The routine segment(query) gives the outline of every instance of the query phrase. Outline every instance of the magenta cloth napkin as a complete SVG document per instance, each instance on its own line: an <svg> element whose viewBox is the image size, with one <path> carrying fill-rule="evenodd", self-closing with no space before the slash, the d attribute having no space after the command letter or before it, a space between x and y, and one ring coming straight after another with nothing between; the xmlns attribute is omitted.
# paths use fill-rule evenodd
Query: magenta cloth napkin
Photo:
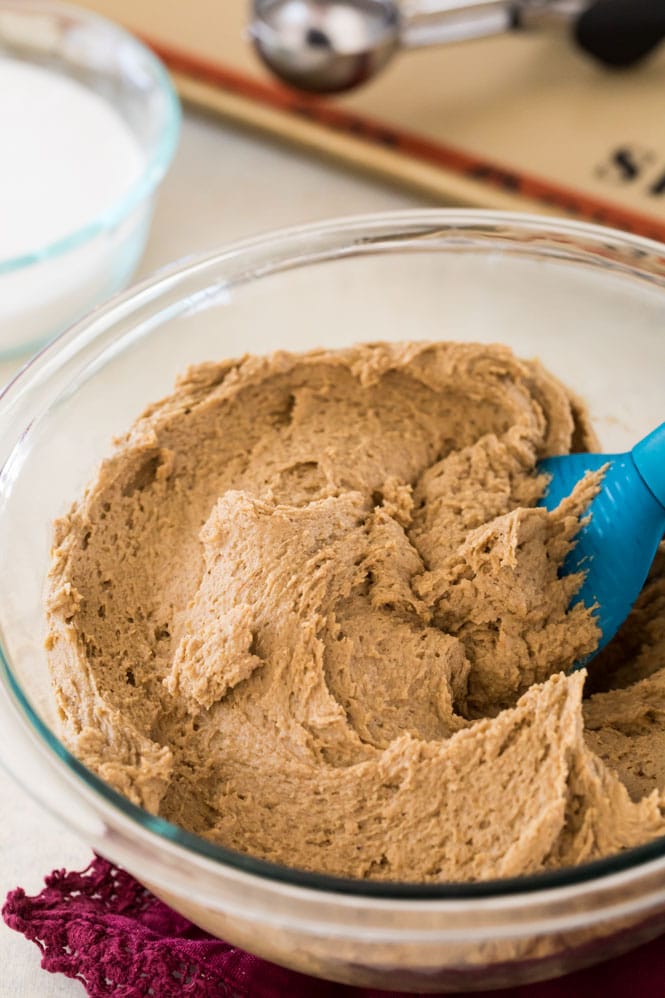
<svg viewBox="0 0 665 998"><path fill-rule="evenodd" d="M7 924L40 947L43 969L79 980L92 998L144 998L149 995L161 998L388 998L389 992L343 986L308 977L263 961L208 935L158 900L130 875L99 856L82 872L55 871L46 878L44 891L31 898L19 887L8 895L1 913ZM665 940L657 939L624 956L553 981L499 991L476 993L477 998L569 998L584 995L601 995L605 998L623 998L634 993L642 998L662 998L665 994Z"/></svg>

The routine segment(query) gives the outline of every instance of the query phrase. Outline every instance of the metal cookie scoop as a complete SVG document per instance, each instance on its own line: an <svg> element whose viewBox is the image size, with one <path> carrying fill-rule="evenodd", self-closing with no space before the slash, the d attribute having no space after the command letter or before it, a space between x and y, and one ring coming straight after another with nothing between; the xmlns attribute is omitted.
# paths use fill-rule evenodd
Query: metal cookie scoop
<svg viewBox="0 0 665 998"><path fill-rule="evenodd" d="M578 44L601 61L612 66L626 66L638 61L665 37L665 3L661 0L486 0L306 0L253 0L250 34L261 58L281 80L299 89L323 94L348 90L376 76L399 48L414 48L467 40L508 31L544 27L558 24L569 25Z"/></svg>
<svg viewBox="0 0 665 998"><path fill-rule="evenodd" d="M593 609L602 634L595 655L614 635L628 615L646 579L657 549L665 531L665 424L662 424L627 453L615 455L581 453L549 458L540 462L538 470L552 476L541 505L552 510L567 496L588 471L595 471L607 465L599 492L589 506L589 513L561 570L566 574L582 571L586 573L583 584L574 599Z"/></svg>

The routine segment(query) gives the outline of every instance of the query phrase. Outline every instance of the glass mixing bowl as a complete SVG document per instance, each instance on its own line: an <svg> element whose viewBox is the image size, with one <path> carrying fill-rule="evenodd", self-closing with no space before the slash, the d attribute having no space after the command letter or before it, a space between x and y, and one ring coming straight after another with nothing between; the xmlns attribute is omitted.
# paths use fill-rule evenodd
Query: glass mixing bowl
<svg viewBox="0 0 665 998"><path fill-rule="evenodd" d="M101 214L52 243L11 258L0 258L0 360L26 353L56 334L126 285L142 255L152 217L156 191L174 156L180 128L180 104L164 66L146 46L118 25L75 6L50 0L0 0L0 59L7 57L69 77L103 99L114 109L132 133L143 159L143 169L133 184ZM44 184L48 184L48 149L44 150Z"/></svg>
<svg viewBox="0 0 665 998"><path fill-rule="evenodd" d="M61 743L45 657L43 592L53 522L81 492L117 434L124 431L147 403L170 391L176 374L190 363L279 348L333 347L377 339L447 339L506 342L521 356L536 357L587 400L604 449L622 450L663 419L665 355L665 247L640 238L584 224L494 213L431 210L346 220L280 233L239 245L166 272L109 303L52 343L17 376L0 398L0 758L31 795L101 853L124 866L179 911L209 931L268 959L316 975L353 984L416 991L473 990L554 976L632 947L665 929L665 840L574 869L492 883L423 885L347 881L281 867L216 847L130 804L79 763Z"/></svg>

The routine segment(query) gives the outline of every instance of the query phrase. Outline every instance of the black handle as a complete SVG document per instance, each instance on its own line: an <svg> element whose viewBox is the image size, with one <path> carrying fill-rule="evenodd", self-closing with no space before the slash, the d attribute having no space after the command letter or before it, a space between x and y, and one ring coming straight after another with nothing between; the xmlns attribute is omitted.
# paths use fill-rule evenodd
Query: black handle
<svg viewBox="0 0 665 998"><path fill-rule="evenodd" d="M574 27L574 35L580 47L606 65L616 67L628 67L638 62L651 52L665 37L665 0L596 0L578 19Z"/></svg>

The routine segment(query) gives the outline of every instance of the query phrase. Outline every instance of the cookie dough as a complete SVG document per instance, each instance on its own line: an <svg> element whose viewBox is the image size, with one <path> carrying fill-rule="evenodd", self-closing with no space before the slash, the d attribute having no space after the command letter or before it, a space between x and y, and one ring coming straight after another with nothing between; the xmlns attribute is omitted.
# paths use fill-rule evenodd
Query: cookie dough
<svg viewBox="0 0 665 998"><path fill-rule="evenodd" d="M535 471L538 459L595 444L583 406L536 362L519 361L503 346L401 343L243 359L194 367L179 381L173 394L145 410L81 498L56 526L48 603L50 663L64 736L81 761L132 801L218 844L286 865L350 877L413 881L472 880L526 874L597 858L664 834L665 673L657 646L631 686L630 662L615 664L619 687L583 701L584 673L567 670L597 645L598 629L590 611L574 599L581 577L558 574L600 478L589 475L553 513L537 506L547 481Z"/></svg>

